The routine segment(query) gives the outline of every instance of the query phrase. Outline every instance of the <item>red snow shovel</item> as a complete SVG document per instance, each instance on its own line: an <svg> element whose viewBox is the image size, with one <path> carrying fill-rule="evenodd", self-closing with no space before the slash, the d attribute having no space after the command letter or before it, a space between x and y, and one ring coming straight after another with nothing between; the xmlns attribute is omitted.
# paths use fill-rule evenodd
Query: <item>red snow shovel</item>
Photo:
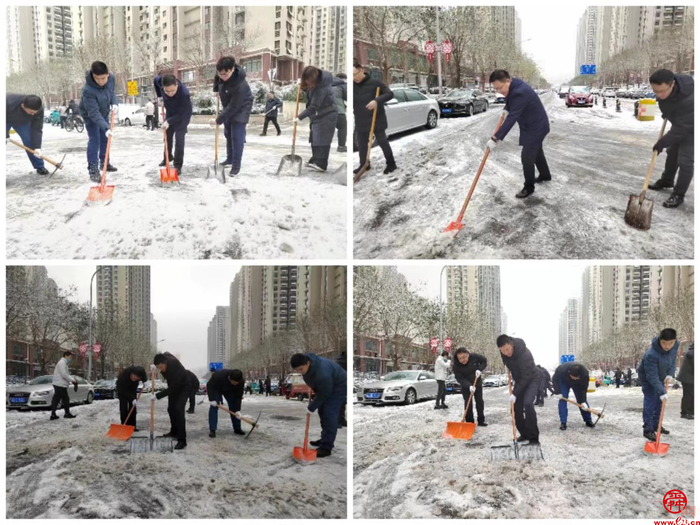
<svg viewBox="0 0 700 525"><path fill-rule="evenodd" d="M294 447L293 454L294 459L298 462L302 464L309 464L315 462L317 458L317 451L314 449L308 449L308 438L311 414L307 413L305 429L305 434L303 447Z"/></svg>
<svg viewBox="0 0 700 525"><path fill-rule="evenodd" d="M111 424L110 428L105 436L109 438L125 441L132 437L134 432L135 426L118 424ZM125 421L128 421L132 414L136 406L136 403L133 403ZM137 397L136 402L140 399L143 389Z"/></svg>
<svg viewBox="0 0 700 525"><path fill-rule="evenodd" d="M163 125L164 146L166 163L164 168L160 168L160 177L161 187L164 182L169 183L178 182L179 185L180 183L176 168L170 168L169 161L167 130ZM161 107L162 122L166 123L165 116L164 103ZM175 134L173 134L173 142L175 139Z"/></svg>
<svg viewBox="0 0 700 525"><path fill-rule="evenodd" d="M662 407L657 430L656 442L647 442L644 448L644 452L651 455L655 455L661 457L665 456L668 452L670 446L669 444L660 442L661 436L661 432L665 408L666 400L662 401ZM665 392L667 395L668 389L668 382L665 381Z"/></svg>
<svg viewBox="0 0 700 525"><path fill-rule="evenodd" d="M476 175L473 181L467 196L456 221L451 222L443 231L443 233L455 231L454 236L456 236L465 224L462 221L468 205L473 194L486 162L490 154L490 148L487 147ZM493 134L495 134L500 128L505 118L505 113L503 113Z"/></svg>
<svg viewBox="0 0 700 525"><path fill-rule="evenodd" d="M367 154L365 161L360 170L354 177L353 182L357 183L364 174L369 170L370 164L370 159L372 146L374 138L374 131L375 127L378 105L373 109L373 114L371 124ZM379 86L376 90L375 99L379 97L380 93L380 89Z"/></svg>
<svg viewBox="0 0 700 525"><path fill-rule="evenodd" d="M466 422L466 416L470 407L474 392L471 392L462 417L460 422L448 422L447 427L441 437L446 438L470 440L475 431L476 425L474 422ZM472 386L475 386L478 380L476 376Z"/></svg>
<svg viewBox="0 0 700 525"><path fill-rule="evenodd" d="M113 135L111 133L108 139L101 181L100 185L95 187L91 187L87 199L87 204L108 204L111 202L115 187L114 185L107 186L106 184L107 170L111 143ZM110 131L113 132L115 111L112 109L110 120Z"/></svg>

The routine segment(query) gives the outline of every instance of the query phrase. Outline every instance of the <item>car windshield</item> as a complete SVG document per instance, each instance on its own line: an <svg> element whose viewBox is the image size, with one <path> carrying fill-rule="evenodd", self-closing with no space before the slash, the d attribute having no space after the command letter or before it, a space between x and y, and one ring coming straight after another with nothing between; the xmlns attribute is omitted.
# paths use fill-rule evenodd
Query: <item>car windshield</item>
<svg viewBox="0 0 700 525"><path fill-rule="evenodd" d="M415 371L398 371L387 374L384 378L384 381L411 380L416 380L419 372Z"/></svg>
<svg viewBox="0 0 700 525"><path fill-rule="evenodd" d="M98 380L95 384L95 386L108 386L112 385L113 381L114 380L110 380L100 379L102 380Z"/></svg>
<svg viewBox="0 0 700 525"><path fill-rule="evenodd" d="M468 90L454 90L445 97L447 99L451 99L470 98L472 94L472 91Z"/></svg>
<svg viewBox="0 0 700 525"><path fill-rule="evenodd" d="M41 376L34 379L28 384L33 385L51 384L54 376L48 375L44 376Z"/></svg>
<svg viewBox="0 0 700 525"><path fill-rule="evenodd" d="M589 93L589 88L586 86L572 86L570 89L570 93Z"/></svg>

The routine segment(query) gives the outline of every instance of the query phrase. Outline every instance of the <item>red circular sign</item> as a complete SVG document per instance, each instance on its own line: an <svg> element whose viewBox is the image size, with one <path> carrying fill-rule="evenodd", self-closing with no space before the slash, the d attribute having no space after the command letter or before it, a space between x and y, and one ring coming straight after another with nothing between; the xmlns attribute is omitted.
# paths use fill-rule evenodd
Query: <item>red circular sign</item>
<svg viewBox="0 0 700 525"><path fill-rule="evenodd" d="M430 346L434 348L436 348L438 345L438 339L437 337L433 337L430 341Z"/></svg>
<svg viewBox="0 0 700 525"><path fill-rule="evenodd" d="M444 343L445 348L451 348L452 344L452 342L451 338L445 338Z"/></svg>
<svg viewBox="0 0 700 525"><path fill-rule="evenodd" d="M681 491L677 489L674 489L667 492L664 496L663 501L663 505L666 510L670 513L675 514L679 514L686 508L687 504L687 499L685 494ZM679 510L671 510L675 508Z"/></svg>

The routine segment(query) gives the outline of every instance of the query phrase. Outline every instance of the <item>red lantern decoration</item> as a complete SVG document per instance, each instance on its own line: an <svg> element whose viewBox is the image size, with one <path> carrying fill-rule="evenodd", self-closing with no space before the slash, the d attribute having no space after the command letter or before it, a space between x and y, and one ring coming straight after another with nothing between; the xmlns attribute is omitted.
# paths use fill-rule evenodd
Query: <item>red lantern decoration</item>
<svg viewBox="0 0 700 525"><path fill-rule="evenodd" d="M436 49L436 45L430 40L429 39L426 43L424 48L429 60L432 61L434 53L435 53Z"/></svg>
<svg viewBox="0 0 700 525"><path fill-rule="evenodd" d="M93 351L95 355L98 355L102 349L101 345L97 342L93 345Z"/></svg>
<svg viewBox="0 0 700 525"><path fill-rule="evenodd" d="M447 62L449 62L450 54L451 54L453 50L453 46L452 45L448 39L446 39L443 44L442 47L442 51L445 55L445 58Z"/></svg>
<svg viewBox="0 0 700 525"><path fill-rule="evenodd" d="M79 350L82 356L84 357L87 351L87 344L84 342L79 345Z"/></svg>

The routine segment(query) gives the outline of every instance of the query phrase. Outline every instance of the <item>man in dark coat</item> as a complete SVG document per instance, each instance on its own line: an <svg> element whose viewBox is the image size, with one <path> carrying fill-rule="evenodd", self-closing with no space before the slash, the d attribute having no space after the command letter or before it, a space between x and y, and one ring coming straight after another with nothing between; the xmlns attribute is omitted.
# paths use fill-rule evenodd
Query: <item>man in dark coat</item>
<svg viewBox="0 0 700 525"><path fill-rule="evenodd" d="M189 90L174 76L169 74L162 76L155 76L154 81L154 86L157 97L162 98L166 114L162 126L166 131L168 156L178 174L181 174L184 159L185 139L193 111ZM165 150L160 166L164 167L166 163ZM175 144L175 154L173 158L173 140Z"/></svg>
<svg viewBox="0 0 700 525"><path fill-rule="evenodd" d="M189 380L189 392L188 396L189 400L189 408L186 413L195 413L195 409L196 393L198 392L200 383L198 377L191 371L187 370L186 372Z"/></svg>
<svg viewBox="0 0 700 525"><path fill-rule="evenodd" d="M466 422L474 422L474 406L476 406L477 418L478 426L487 426L485 419L482 381L480 376L487 366L487 360L485 356L478 354L469 352L466 348L460 347L455 352L452 365L456 381L460 384L465 409L469 398L473 392L474 401L467 411L466 418ZM476 385L473 384L476 378Z"/></svg>
<svg viewBox="0 0 700 525"><path fill-rule="evenodd" d="M266 136L269 122L270 123L271 121L277 131L277 136L281 135L281 131L277 121L278 114L278 110L282 109L283 105L282 101L276 97L275 93L271 91L268 95L265 108L265 114L263 130L260 136Z"/></svg>
<svg viewBox="0 0 700 525"><path fill-rule="evenodd" d="M683 391L683 396L681 402L681 418L690 420L694 420L694 344L693 342L685 353L677 379L682 383Z"/></svg>
<svg viewBox="0 0 700 525"><path fill-rule="evenodd" d="M631 387L632 385L632 375L631 368L628 368L626 373L625 380L625 387Z"/></svg>
<svg viewBox="0 0 700 525"><path fill-rule="evenodd" d="M270 396L271 394L271 379L269 375L267 375L265 381L265 389L266 397Z"/></svg>
<svg viewBox="0 0 700 525"><path fill-rule="evenodd" d="M245 433L241 428L240 411L244 393L245 383L242 371L237 369L222 369L212 374L207 384L207 394L210 402L209 417L209 424L210 432L209 437L215 438L218 424L218 405L222 404L225 399L229 409L237 415L230 415L235 435L244 435Z"/></svg>
<svg viewBox="0 0 700 525"><path fill-rule="evenodd" d="M553 379L554 392L559 401L558 407L560 419L560 429L565 431L567 427L568 409L568 402L561 398L569 398L569 390L573 391L576 401L581 405L588 408L587 399L587 391L589 384L589 372L582 364L575 362L567 362L560 365L555 371ZM594 427L590 412L580 409L582 417L587 427Z"/></svg>
<svg viewBox="0 0 700 525"><path fill-rule="evenodd" d="M661 69L651 75L650 80L651 87L655 94L663 118L667 118L673 127L652 148L659 153L666 149L667 155L664 171L660 179L649 185L649 189L656 190L667 188L673 188L671 196L663 203L663 207L672 208L680 206L693 178L694 162L694 80L692 76L680 74L674 75L671 70ZM677 172L679 177L675 181Z"/></svg>
<svg viewBox="0 0 700 525"><path fill-rule="evenodd" d="M7 93L6 98L6 145L10 137L10 130L14 129L24 145L29 148L35 150L34 154L26 152L33 167L39 175L48 175L49 171L45 168L44 161L40 156L41 152L44 118L44 112L41 98L36 95L27 95Z"/></svg>
<svg viewBox="0 0 700 525"><path fill-rule="evenodd" d="M548 371L540 365L536 365L540 375L539 385L538 389L538 393L534 404L541 407L544 406L544 398L547 396L546 391L551 379Z"/></svg>
<svg viewBox="0 0 700 525"><path fill-rule="evenodd" d="M504 70L496 70L491 73L490 82L495 90L506 98L505 109L508 113L501 127L492 137L488 145L492 152L502 142L517 121L520 131L519 144L523 147L521 157L525 181L524 187L515 197L520 198L526 198L534 192L536 183L550 181L552 177L543 150L543 142L550 129L548 117L540 98L531 87L522 80L517 78L511 78L508 72ZM535 179L535 166L540 176Z"/></svg>
<svg viewBox="0 0 700 525"><path fill-rule="evenodd" d="M301 88L306 91L307 104L306 109L298 114L298 122L308 117L311 121L309 141L312 149L312 156L306 164L310 168L323 172L327 170L331 146L335 132L337 120L337 109L333 88L343 82L339 79L335 78L330 72L316 68L312 66L307 66L302 74Z"/></svg>
<svg viewBox="0 0 700 525"><path fill-rule="evenodd" d="M160 437L169 437L178 439L175 449L182 449L187 446L186 437L186 428L185 407L190 391L190 381L186 370L179 360L169 352L165 352L154 355L154 364L158 369L167 382L167 388L150 397L157 400L168 396L168 410L171 426L170 432Z"/></svg>
<svg viewBox="0 0 700 525"><path fill-rule="evenodd" d="M236 64L234 57L230 56L224 56L218 60L216 65L217 73L214 79L214 92L218 92L223 109L217 118L210 121L212 127L218 124L224 126L224 133L227 143L227 156L221 165L231 165L230 174L234 176L240 172L243 152L246 136L246 126L248 122L254 99L248 83L245 78L246 74L245 70Z"/></svg>
<svg viewBox="0 0 700 525"><path fill-rule="evenodd" d="M108 140L112 133L110 128L111 116L111 111L118 112L118 103L115 90L115 75L109 72L107 65L101 61L92 62L91 69L86 74L79 107L80 114L84 121L88 139L87 151L88 171L91 181L96 182L101 182L101 169L104 164ZM116 172L117 168L110 163L107 167L107 172Z"/></svg>
<svg viewBox="0 0 700 525"><path fill-rule="evenodd" d="M339 413L339 428L347 427L346 412L346 402L344 402L340 408ZM343 351L338 358L337 362L343 369L343 370L347 371L347 355L345 351ZM280 383L283 384L283 378L281 378ZM284 396L284 393L281 394Z"/></svg>
<svg viewBox="0 0 700 525"><path fill-rule="evenodd" d="M120 420L122 425L128 425L136 427L136 420L137 410L136 403L139 380L145 384L148 380L144 367L138 366L129 366L122 371L119 375L116 382L116 389L119 402L120 414ZM126 419L133 405L134 408L130 418ZM135 432L139 430L135 428Z"/></svg>
<svg viewBox="0 0 700 525"><path fill-rule="evenodd" d="M304 354L299 353L293 355L290 361L291 366L296 372L301 373L305 383L314 391L314 396L307 408L308 413L312 414L318 409L322 430L320 439L308 443L312 446L318 447L316 456L320 458L330 456L333 448L338 428L338 415L340 407L346 402L347 394L346 390L347 382L347 375L345 370L335 362L312 353Z"/></svg>
<svg viewBox="0 0 700 525"><path fill-rule="evenodd" d="M334 92L338 114L336 123L336 127L338 139L338 143L337 152L346 152L347 128L346 108L347 96L347 75L344 73L339 73L335 76L343 83L334 84Z"/></svg>
<svg viewBox="0 0 700 525"><path fill-rule="evenodd" d="M643 410L643 421L644 437L651 441L655 441L661 410L662 402L668 398L665 388L666 380L671 381L675 372L675 364L679 345L675 329L667 328L660 332L659 336L654 338L650 348L642 358L638 370L638 376L641 384L644 397ZM661 431L663 435L670 432L662 427Z"/></svg>
<svg viewBox="0 0 700 525"><path fill-rule="evenodd" d="M502 360L506 367L510 370L512 378L515 384L509 401L514 404L514 410L516 426L520 435L516 440L520 442L527 441L532 444L539 444L539 432L534 404L539 384L540 375L535 365L533 357L523 340L518 338L512 338L506 335L500 335L497 339L497 345L501 353Z"/></svg>
<svg viewBox="0 0 700 525"><path fill-rule="evenodd" d="M383 83L367 74L361 64L355 63L353 67L353 109L355 124L356 139L360 157L360 167L354 170L355 175L359 172L367 158L372 118L374 109L377 111L374 132L374 136L384 155L386 162L385 174L391 173L397 169L393 153L386 134L386 130L388 126L384 105L394 97L393 92ZM380 89L378 98L376 94L376 88Z"/></svg>
<svg viewBox="0 0 700 525"><path fill-rule="evenodd" d="M616 386L616 388L620 388L621 379L623 375L623 372L619 369L621 368L617 367L614 374Z"/></svg>

